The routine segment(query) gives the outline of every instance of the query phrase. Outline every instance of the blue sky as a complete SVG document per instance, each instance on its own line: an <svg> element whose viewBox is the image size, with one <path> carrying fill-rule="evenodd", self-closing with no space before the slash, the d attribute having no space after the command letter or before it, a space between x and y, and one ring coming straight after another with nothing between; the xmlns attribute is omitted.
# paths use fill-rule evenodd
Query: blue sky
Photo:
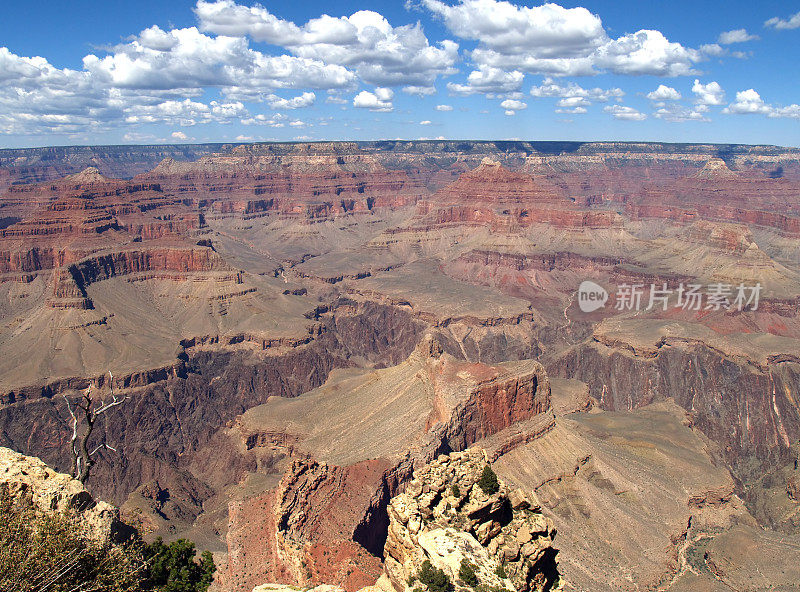
<svg viewBox="0 0 800 592"><path fill-rule="evenodd" d="M766 143L800 147L800 2L596 1L526 4L494 0L425 0L365 2L273 2L257 4L243 0L102 2L9 2L0 21L0 147L78 144L407 138L573 140L628 140Z"/></svg>

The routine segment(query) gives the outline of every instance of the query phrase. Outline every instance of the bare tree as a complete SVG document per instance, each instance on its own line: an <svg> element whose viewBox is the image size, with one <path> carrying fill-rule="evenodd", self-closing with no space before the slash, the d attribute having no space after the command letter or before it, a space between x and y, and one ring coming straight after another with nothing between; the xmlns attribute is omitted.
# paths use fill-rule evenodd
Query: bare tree
<svg viewBox="0 0 800 592"><path fill-rule="evenodd" d="M115 448L104 442L89 451L89 442L98 418L113 408L125 402L128 396L118 398L113 389L113 374L109 372L112 401L106 402L95 398L92 394L92 384L87 388L80 399L75 403L76 409L75 411L66 395L62 394L66 402L72 421L71 452L72 457L71 474L82 483L86 483L90 475L91 469L95 462L94 458L98 451L104 448L116 452Z"/></svg>

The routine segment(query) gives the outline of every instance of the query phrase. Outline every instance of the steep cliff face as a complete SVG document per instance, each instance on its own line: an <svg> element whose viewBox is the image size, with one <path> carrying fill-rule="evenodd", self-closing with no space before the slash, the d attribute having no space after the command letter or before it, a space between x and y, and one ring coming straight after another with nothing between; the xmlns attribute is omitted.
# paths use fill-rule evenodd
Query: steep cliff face
<svg viewBox="0 0 800 592"><path fill-rule="evenodd" d="M272 497L264 492L252 502L274 504L274 518L265 519L276 531L262 535L262 523L252 526L241 512L232 512L228 532L230 581L241 582L226 589L243 591L266 573L266 580L307 585L336 581L347 590L356 590L378 577L389 524L386 509L391 497L400 492L413 473L444 451L460 450L529 420L545 424L553 418L549 413L549 382L540 364L530 361L496 367L461 362L443 353L436 340L428 336L402 365L340 382L332 379L321 388L291 401L272 401L240 417L234 430L238 439L281 450L295 459ZM354 421L359 407L370 405L369 421ZM509 450L525 439L500 439ZM245 572L251 574L244 583L232 575ZM265 555L264 544L273 550Z"/></svg>
<svg viewBox="0 0 800 592"><path fill-rule="evenodd" d="M309 585L345 575L355 556L369 574L388 534L387 503L409 481L412 471L439 455L480 443L498 463L559 430L550 408L550 381L533 359L543 359L556 376L581 379L603 409L628 414L651 402L675 398L737 478L735 491L766 508L757 518L791 531L796 502L788 498L792 445L800 435L797 409L800 270L796 240L800 167L797 151L770 147L610 143L458 142L370 142L197 147L67 149L0 152L0 184L30 180L0 191L0 429L1 441L64 467L68 426L62 397L90 384L107 389L107 370L131 399L102 427L121 453L99 467L89 487L121 503L130 493L156 529L192 530L220 552L229 501L231 561L247 574L274 574L277 582L303 576L302 561L313 567ZM762 283L758 311L618 310L615 291L621 284L666 284ZM605 468L581 452L563 466L564 482L607 491ZM590 314L580 312L574 291L588 278L609 290L607 307ZM579 549L581 557L612 580L610 542L592 538L594 549ZM745 491L772 461L783 463L764 499ZM667 545L676 523L654 527L644 519L641 529L660 533L635 540L646 547ZM564 505L581 524L594 524L564 489ZM609 504L641 489L635 477L625 478ZM262 507L271 515L250 528L245 519ZM287 478L279 504L278 484L295 459L296 478ZM342 513L328 501L352 496L353 506ZM597 325L615 319L630 330L613 332ZM654 337L642 320L673 328ZM308 515L303 521L281 519L299 508ZM317 541L330 555L314 555L308 541ZM413 351L428 328L437 337ZM643 569L635 572L634 583L652 583ZM163 163L148 173L142 163L157 157Z"/></svg>
<svg viewBox="0 0 800 592"><path fill-rule="evenodd" d="M193 160L224 148L223 144L200 144L196 145L118 146L79 146L15 149L0 149L0 191L11 185L44 182L77 173L88 167L95 167L105 176L113 178L130 178L136 175L150 170L166 157L187 160Z"/></svg>
<svg viewBox="0 0 800 592"><path fill-rule="evenodd" d="M800 412L792 395L799 387L800 367L794 360L778 355L759 360L722 351L712 343L697 340L667 337L650 347L635 349L623 342L600 336L591 342L577 347L548 366L553 375L579 379L589 385L591 395L597 398L603 408L613 410L629 410L671 397L692 415L695 425L716 442L721 444L729 460L735 465L752 457L768 460L778 458L800 435Z"/></svg>
<svg viewBox="0 0 800 592"><path fill-rule="evenodd" d="M373 360L401 359L407 356L418 339L420 327L407 317L401 318L376 305L358 309L349 322L338 319L343 331L337 331L333 320L322 320L332 327L309 340L261 349L228 350L225 346L179 347L180 357L173 366L139 376L114 375L116 389L130 388L130 401L124 405L124 413L112 414L105 418L104 437L116 443L121 455L98 463L95 474L89 484L100 496L122 503L131 491L175 465L181 466L187 453L202 447L218 429L247 409L265 402L272 396L294 397L321 385L333 368L353 366L348 357L357 354ZM4 394L0 408L0 423L5 445L40 457L58 467L67 467L69 463L67 442L70 432L65 418L69 417L61 394L73 396L75 391L94 383L97 388L107 388L108 377L80 377ZM391 333L391 323L402 326L407 338L392 342L377 338L384 332ZM349 324L369 328L374 334L373 349L368 350L362 333L344 330Z"/></svg>
<svg viewBox="0 0 800 592"><path fill-rule="evenodd" d="M375 156L362 152L356 144L297 144L286 150L275 149L268 145L238 146L228 154L204 157L195 162L189 163L166 159L151 172L139 178L145 182L156 182L166 190L181 193L210 195L206 202L219 214L262 215L270 213L307 220L322 219L354 213L365 213L379 207L400 207L415 203L423 193L422 188L402 171L391 171L382 166Z"/></svg>
<svg viewBox="0 0 800 592"><path fill-rule="evenodd" d="M510 491L503 482L495 483L496 487L481 486L488 467L488 459L481 449L472 449L440 457L429 465L416 471L405 492L392 499L387 509L390 521L385 550L385 574L395 591L412 590L417 581L425 582L423 565L427 562L445 572L458 590L482 585L524 591L547 591L557 585L559 576L555 559L557 552L553 544L555 533L554 525L535 508L521 490ZM479 582L464 582L463 562L471 566Z"/></svg>

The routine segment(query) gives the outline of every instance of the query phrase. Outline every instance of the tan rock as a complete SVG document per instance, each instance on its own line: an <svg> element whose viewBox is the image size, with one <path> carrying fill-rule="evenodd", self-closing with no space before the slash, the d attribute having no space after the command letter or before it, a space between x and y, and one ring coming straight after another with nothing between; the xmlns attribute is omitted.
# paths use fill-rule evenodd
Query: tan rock
<svg viewBox="0 0 800 592"><path fill-rule="evenodd" d="M390 520L387 539L384 549L385 563L384 574L395 592L407 592L425 560L447 573L458 590L465 587L457 582L461 562L464 558L473 565L482 585L518 590L522 592L538 592L550 589L556 583L550 575L556 572L555 551L552 546L555 531L548 519L531 509L529 498L520 490L510 491L501 481L499 490L490 496L484 493L477 484L487 464L485 452L480 449L470 449L447 457L440 457L428 466L418 470L406 492L390 500L388 512ZM458 500L450 494L451 484L457 484L460 492ZM496 576L501 565L508 578Z"/></svg>
<svg viewBox="0 0 800 592"><path fill-rule="evenodd" d="M80 522L86 529L87 534L91 539L101 543L118 542L130 536L132 529L119 520L119 510L110 504L96 501L80 482L68 475L55 471L38 458L26 456L9 449L0 447L0 487L5 487L13 498L27 496L36 508L44 512L72 513L80 516Z"/></svg>

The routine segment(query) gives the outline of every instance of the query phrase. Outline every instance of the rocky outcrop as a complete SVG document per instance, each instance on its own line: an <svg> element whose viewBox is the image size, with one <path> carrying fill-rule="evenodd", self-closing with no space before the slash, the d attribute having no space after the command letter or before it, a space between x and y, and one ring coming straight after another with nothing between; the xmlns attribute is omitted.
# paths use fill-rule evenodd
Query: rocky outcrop
<svg viewBox="0 0 800 592"><path fill-rule="evenodd" d="M427 562L446 573L459 590L486 586L490 589L503 588L524 592L550 590L558 581L554 526L519 489L511 491L501 482L490 488L481 477L491 473L485 453L478 448L442 456L416 473L404 492L391 500L388 509L390 524L385 549L385 574L395 591L413 590L420 580L424 586L423 565ZM465 582L461 566L465 562L472 566L478 582Z"/></svg>
<svg viewBox="0 0 800 592"><path fill-rule="evenodd" d="M293 459L277 488L232 506L228 530L229 574L225 589L239 592L264 580L305 585L333 582L352 592L379 576L389 522L386 511L389 501L410 481L412 474L444 452L463 449L497 434L496 447L508 450L524 443L527 432L505 434L511 426L527 426L534 433L550 420L550 383L541 365L531 360L495 366L463 362L443 352L436 338L428 334L404 363L368 374L343 392L334 381L291 402L274 400L241 416L228 434L250 449L276 450ZM269 512L255 524L239 507L267 507ZM353 420L366 412L369 420Z"/></svg>
<svg viewBox="0 0 800 592"><path fill-rule="evenodd" d="M43 513L56 512L78 516L80 524L91 539L102 544L120 542L131 535L131 528L119 521L119 509L107 503L96 501L80 482L68 475L56 472L38 458L26 456L9 449L0 447L0 487L6 490L13 499L23 499L30 502L39 511Z"/></svg>

